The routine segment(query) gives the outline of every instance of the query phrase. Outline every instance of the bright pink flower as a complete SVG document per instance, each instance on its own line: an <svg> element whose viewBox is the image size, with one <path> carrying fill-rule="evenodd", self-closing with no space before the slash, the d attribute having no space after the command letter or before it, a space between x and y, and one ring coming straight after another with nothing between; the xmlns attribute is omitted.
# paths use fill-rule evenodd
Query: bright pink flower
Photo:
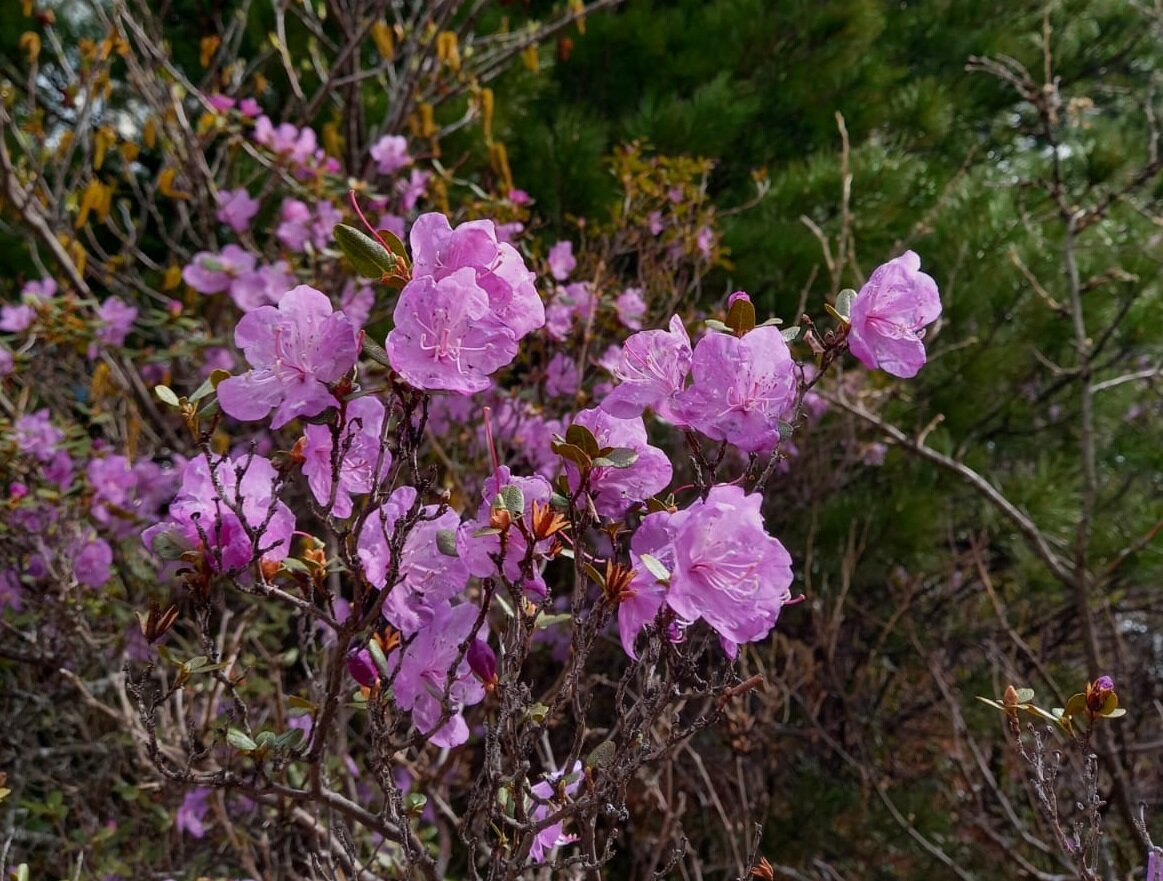
<svg viewBox="0 0 1163 881"><path fill-rule="evenodd" d="M312 158L317 146L317 138L313 129L306 127L300 130L290 123L282 123L276 129L268 117L264 115L257 119L254 130L254 138L256 142L266 147L276 154L289 158L294 164L301 165L305 164Z"/></svg>
<svg viewBox="0 0 1163 881"><path fill-rule="evenodd" d="M413 487L405 486L396 489L386 503L365 521L357 541L357 553L367 579L373 586L390 591L383 608L383 617L408 636L431 624L436 606L452 598L466 586L469 574L464 562L441 552L437 544L437 534L442 530L454 531L460 526L457 513L448 509L437 516L437 506L427 506L422 509L423 518L411 527L403 546L396 570L398 581L389 585L387 578L392 562L392 548L399 522L416 504L416 492Z"/></svg>
<svg viewBox="0 0 1163 881"><path fill-rule="evenodd" d="M28 304L17 304L0 307L0 331L12 333L20 333L32 325L36 317L36 310Z"/></svg>
<svg viewBox="0 0 1163 881"><path fill-rule="evenodd" d="M641 329L642 318L646 315L647 306L642 296L642 290L634 286L623 291L615 300L615 308L619 322L628 328L636 331Z"/></svg>
<svg viewBox="0 0 1163 881"><path fill-rule="evenodd" d="M344 313L334 311L327 296L311 287L302 284L283 296L278 306L263 306L243 316L235 330L235 342L243 351L253 369L243 375L226 379L217 387L218 399L224 412L242 422L263 419L275 408L272 428L279 428L296 418L316 416L336 401L327 386L336 382L352 369L358 354L355 329Z"/></svg>
<svg viewBox="0 0 1163 881"><path fill-rule="evenodd" d="M58 290L57 283L51 277L26 282L21 291L22 298L31 303L41 302L53 298Z"/></svg>
<svg viewBox="0 0 1163 881"><path fill-rule="evenodd" d="M50 410L45 408L19 418L14 423L14 437L17 447L20 451L31 455L43 463L51 460L64 436L63 432L51 424Z"/></svg>
<svg viewBox="0 0 1163 881"><path fill-rule="evenodd" d="M770 450L779 439L779 423L789 415L794 402L797 384L790 353L779 328L761 325L740 338L726 333L709 333L696 344L692 361L694 383L677 397L676 413L688 424L713 440L726 440L746 453Z"/></svg>
<svg viewBox="0 0 1163 881"><path fill-rule="evenodd" d="M627 467L620 468L601 466L592 469L589 484L589 492L599 515L611 517L621 517L633 503L642 501L664 489L670 482L672 475L672 465L667 455L661 450L649 445L646 430L641 418L619 419L598 408L593 408L579 412L572 423L590 429L599 446L629 449L639 454L637 460ZM572 491L577 489L580 479L576 465L567 462L566 469Z"/></svg>
<svg viewBox="0 0 1163 881"><path fill-rule="evenodd" d="M207 458L201 457L190 460L183 469L181 489L169 508L169 519L145 530L141 538L156 554L164 551L158 539L165 539L165 551L176 549L201 550L211 568L217 571L239 571L251 563L257 550L263 560L278 561L286 558L295 524L294 513L274 494L279 477L272 463L264 457L245 455L215 458L213 472ZM236 508L241 510L245 522L239 518ZM254 536L248 535L247 526Z"/></svg>
<svg viewBox="0 0 1163 881"><path fill-rule="evenodd" d="M113 551L109 544L90 530L77 544L74 549L73 572L78 583L91 588L99 588L109 581L112 576Z"/></svg>
<svg viewBox="0 0 1163 881"><path fill-rule="evenodd" d="M559 787L559 782L568 775L561 773L549 774L546 779L532 786L531 791L542 804L529 799L531 807L530 816L534 823L546 818L557 812L563 804L559 800L559 788L563 789L566 799L572 799L577 793L583 779L582 766L579 760L571 770L564 787ZM573 843L579 839L577 835L567 835L563 833L564 820L548 826L536 834L529 855L534 863L543 863L553 848Z"/></svg>
<svg viewBox="0 0 1163 881"><path fill-rule="evenodd" d="M912 378L926 362L926 353L921 339L923 328L935 321L941 313L941 304L936 283L929 275L920 271L920 258L914 251L907 252L875 269L852 303L848 338L850 350L869 369L881 369L890 374L902 378Z"/></svg>
<svg viewBox="0 0 1163 881"><path fill-rule="evenodd" d="M346 451L338 465L339 481L331 514L340 519L351 516L353 504L352 495L369 493L376 485L376 465L380 463L379 477L383 477L391 465L391 455L384 448L381 462L381 436L385 411L382 403L374 396L364 396L351 401L346 408L346 421L340 433L340 450ZM333 442L332 427L327 425L307 425L305 429L306 443L303 453L305 459L302 468L316 501L322 506L327 506L331 499L334 467L332 462Z"/></svg>
<svg viewBox="0 0 1163 881"><path fill-rule="evenodd" d="M449 749L468 741L469 731L462 714L464 707L479 703L485 697L485 689L470 668L467 658L460 655L460 644L477 636L472 632L480 611L473 605L465 604L454 607L443 601L433 608L431 622L402 650L402 658L393 658L399 666L393 687L396 702L402 709L411 710L415 727L437 746ZM451 672L453 676L447 702L453 712L448 721L439 726L443 712L444 696Z"/></svg>
<svg viewBox="0 0 1163 881"><path fill-rule="evenodd" d="M231 286L233 280L253 270L256 262L255 257L244 249L234 244L229 244L220 253L204 252L196 253L189 264L182 270L182 276L186 283L202 294L215 294L227 291Z"/></svg>
<svg viewBox="0 0 1163 881"><path fill-rule="evenodd" d="M248 229L260 206L259 200L251 198L245 188L240 188L233 190L224 190L219 193L219 207L215 217L222 223L228 226L236 233L242 233Z"/></svg>
<svg viewBox="0 0 1163 881"><path fill-rule="evenodd" d="M370 148L370 156L376 161L377 171L382 175L389 175L410 164L412 160L408 153L406 137L397 135L385 135Z"/></svg>
<svg viewBox="0 0 1163 881"><path fill-rule="evenodd" d="M209 809L208 800L211 793L211 789L204 787L197 787L187 793L175 816L175 826L178 831L197 839L203 838L206 832L205 819Z"/></svg>
<svg viewBox="0 0 1163 881"><path fill-rule="evenodd" d="M97 336L98 340L109 346L122 346L138 314L137 308L127 304L118 297L112 296L103 301L97 311L97 316L102 326L98 329Z"/></svg>
<svg viewBox="0 0 1163 881"><path fill-rule="evenodd" d="M661 417L672 423L683 424L675 410L674 403L677 395L682 392L691 367L692 357L690 338L678 315L672 317L668 331L652 330L636 333L626 340L612 372L621 383L600 401L602 409L619 418L630 418L641 415L645 408L650 407Z"/></svg>
<svg viewBox="0 0 1163 881"><path fill-rule="evenodd" d="M444 390L467 394L483 391L491 385L490 375L516 358L518 347L514 331L491 309L488 294L476 283L477 275L471 267L464 267L437 280L431 275L416 276L402 290L394 312L395 326L387 337L386 348L392 367L413 387L425 390Z"/></svg>
<svg viewBox="0 0 1163 881"><path fill-rule="evenodd" d="M558 281L565 281L576 267L576 260L573 254L573 246L571 241L564 240L556 242L549 250L547 261L552 276Z"/></svg>
<svg viewBox="0 0 1163 881"><path fill-rule="evenodd" d="M400 194L402 207L404 212L411 212L420 198L425 195L431 175L427 172L413 168L407 181L402 179L397 182L396 189ZM403 238L402 231L399 235Z"/></svg>
<svg viewBox="0 0 1163 881"><path fill-rule="evenodd" d="M575 359L562 352L558 352L551 359L546 368L545 391L551 397L571 397L576 394L580 384L580 377Z"/></svg>
<svg viewBox="0 0 1163 881"><path fill-rule="evenodd" d="M527 268L520 254L510 245L498 241L494 224L489 220L466 222L453 229L445 216L439 213L428 213L420 216L413 225L409 237L413 255L413 278L430 275L438 281L465 267L472 268L476 276L476 282L487 294L489 307L501 321L509 327L518 340L545 323L544 307L533 283L534 275Z"/></svg>
<svg viewBox="0 0 1163 881"><path fill-rule="evenodd" d="M231 282L228 294L241 311L249 312L266 305L277 305L283 296L297 284L297 280L286 261L278 261L273 264L260 266L253 270L242 273Z"/></svg>
<svg viewBox="0 0 1163 881"><path fill-rule="evenodd" d="M791 558L781 543L766 532L761 509L762 497L758 494L747 495L739 486L715 485L706 498L677 513L660 512L646 517L632 541L632 556L637 572L630 596L619 610L619 627L625 651L634 658L634 638L644 625L652 621L664 602L686 626L702 618L719 634L725 651L734 658L738 644L764 639L776 622L782 607L790 600ZM667 583L661 586L640 559L648 553L672 573Z"/></svg>

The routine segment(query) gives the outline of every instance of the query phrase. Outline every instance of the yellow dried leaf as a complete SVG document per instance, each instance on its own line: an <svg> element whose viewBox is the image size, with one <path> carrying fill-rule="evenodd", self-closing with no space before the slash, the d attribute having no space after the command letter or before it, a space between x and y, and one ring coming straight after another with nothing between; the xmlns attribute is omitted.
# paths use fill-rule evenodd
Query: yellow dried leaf
<svg viewBox="0 0 1163 881"><path fill-rule="evenodd" d="M540 65L538 47L534 44L525 48L521 53L521 58L524 65L531 73L538 73L540 70Z"/></svg>
<svg viewBox="0 0 1163 881"><path fill-rule="evenodd" d="M190 194L175 188L176 169L167 166L159 175L158 180L158 191L164 196L177 200L188 200L191 198Z"/></svg>
<svg viewBox="0 0 1163 881"><path fill-rule="evenodd" d="M436 43L437 55L438 60L446 65L454 72L459 71L461 64L461 60L458 45L457 35L451 31L443 31L437 35Z"/></svg>
<svg viewBox="0 0 1163 881"><path fill-rule="evenodd" d="M22 34L19 40L19 46L21 50L27 52L30 63L35 63L41 51L41 40L39 35L31 30Z"/></svg>
<svg viewBox="0 0 1163 881"><path fill-rule="evenodd" d="M492 142L492 131L495 103L495 96L492 88L483 88L480 93L480 106L482 117L482 125L484 137L487 145Z"/></svg>
<svg viewBox="0 0 1163 881"><path fill-rule="evenodd" d="M216 35L208 36L202 38L200 44L200 62L202 67L207 68L209 67L221 43L221 38Z"/></svg>
<svg viewBox="0 0 1163 881"><path fill-rule="evenodd" d="M585 7L584 0L569 0L569 7L571 14L578 16L575 22L579 33L585 35Z"/></svg>
<svg viewBox="0 0 1163 881"><path fill-rule="evenodd" d="M111 380L111 372L107 364L99 361L93 371L90 384L89 394L92 402L96 404L109 397L116 391L115 385Z"/></svg>
<svg viewBox="0 0 1163 881"><path fill-rule="evenodd" d="M515 189L508 160L506 147L501 143L494 143L489 147L490 160L494 170L502 179L505 192L510 192Z"/></svg>
<svg viewBox="0 0 1163 881"><path fill-rule="evenodd" d="M339 133L339 126L334 122L327 122L322 127L322 135L324 148L327 154L334 157L341 157L343 149L343 140Z"/></svg>
<svg viewBox="0 0 1163 881"><path fill-rule="evenodd" d="M182 280L182 268L176 264L172 264L166 269L161 287L163 291L169 291L178 287Z"/></svg>
<svg viewBox="0 0 1163 881"><path fill-rule="evenodd" d="M123 142L118 149L124 160L127 164L135 161L140 153L140 149L137 144L129 142Z"/></svg>
<svg viewBox="0 0 1163 881"><path fill-rule="evenodd" d="M385 21L379 21L374 24L371 31L371 35L376 46L378 52L384 61L389 61L394 57L395 45L394 33L391 27Z"/></svg>
<svg viewBox="0 0 1163 881"><path fill-rule="evenodd" d="M154 118L150 117L146 122L142 134L142 139L147 149L155 149L157 136L156 123Z"/></svg>
<svg viewBox="0 0 1163 881"><path fill-rule="evenodd" d="M97 130L94 136L94 149L93 166L95 170L100 170L104 162L108 148L112 146L116 143L116 135L113 129L107 126L103 126Z"/></svg>
<svg viewBox="0 0 1163 881"><path fill-rule="evenodd" d="M418 110L420 118L420 136L427 138L435 136L438 130L435 122L433 105L427 102L423 102L418 105Z"/></svg>

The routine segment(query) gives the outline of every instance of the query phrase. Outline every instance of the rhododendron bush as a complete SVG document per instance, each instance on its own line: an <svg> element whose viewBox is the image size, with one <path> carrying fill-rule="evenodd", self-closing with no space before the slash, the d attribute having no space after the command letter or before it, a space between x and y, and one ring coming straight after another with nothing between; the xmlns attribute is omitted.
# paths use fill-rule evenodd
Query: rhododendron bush
<svg viewBox="0 0 1163 881"><path fill-rule="evenodd" d="M923 371L942 315L940 271L901 246L865 276L836 269L829 290L778 317L733 284L720 211L707 195L714 162L625 144L607 160L621 198L608 212L550 227L509 162L494 79L515 66L534 73L609 2L560 4L538 20L527 9L477 16L483 3L275 4L266 41L252 46L239 22L203 36L195 50L163 38L162 19L145 6L116 1L88 6L81 41L63 46L53 12L27 3L29 84L0 107L1 211L28 235L28 267L5 279L14 295L0 310L0 610L9 659L44 677L88 714L44 748L83 744L111 727L124 741L115 769L94 779L91 807L64 808L14 774L24 815L79 841L102 876L398 878L598 877L626 851L654 849L650 874L679 866L688 840L678 820L688 792L715 792L656 770L684 749L707 777L694 745L707 736L746 737L747 708L793 661L766 653L809 590L811 549L776 533L771 513L792 502L784 480L809 453L833 404L878 425L877 404L854 401L866 385L892 389ZM1098 679L1064 719L1118 718L1113 682ZM886 447L859 436L830 476L879 466ZM775 877L749 827L723 818L755 877ZM14 844L13 860L64 871L29 837ZM1036 711L1027 697L1009 693L995 707ZM149 851L140 836L170 835L166 854ZM97 806L133 804L133 824ZM62 77L69 95L47 94Z"/></svg>

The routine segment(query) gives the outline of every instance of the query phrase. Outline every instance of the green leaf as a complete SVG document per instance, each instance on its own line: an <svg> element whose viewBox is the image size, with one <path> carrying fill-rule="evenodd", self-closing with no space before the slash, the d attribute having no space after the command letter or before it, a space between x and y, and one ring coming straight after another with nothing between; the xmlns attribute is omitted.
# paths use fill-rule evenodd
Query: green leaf
<svg viewBox="0 0 1163 881"><path fill-rule="evenodd" d="M600 455L601 448L592 432L584 426L577 424L573 424L567 429L565 437L566 442L580 448L591 459Z"/></svg>
<svg viewBox="0 0 1163 881"><path fill-rule="evenodd" d="M502 533L502 529L495 527L484 527L473 531L472 537L476 538L493 535L498 535Z"/></svg>
<svg viewBox="0 0 1163 881"><path fill-rule="evenodd" d="M729 332L732 330L728 325L721 321L716 319L707 319L704 323L708 329L721 332Z"/></svg>
<svg viewBox="0 0 1163 881"><path fill-rule="evenodd" d="M436 543L438 551L446 556L453 557L458 557L457 542L456 543L457 531L452 529L438 529L436 535Z"/></svg>
<svg viewBox="0 0 1163 881"><path fill-rule="evenodd" d="M639 458L639 452L628 448L616 448L611 450L606 454L594 459L592 464L597 467L627 468L633 465Z"/></svg>
<svg viewBox="0 0 1163 881"><path fill-rule="evenodd" d="M572 613L562 613L558 614L542 614L538 616L535 626L537 630L545 630L556 625L568 622L572 619Z"/></svg>
<svg viewBox="0 0 1163 881"><path fill-rule="evenodd" d="M585 766L593 768L603 768L612 762L616 754L616 746L613 741L607 740L597 745L589 754L585 760Z"/></svg>
<svg viewBox="0 0 1163 881"><path fill-rule="evenodd" d="M748 298L742 297L735 300L729 308L725 323L735 333L740 336L755 328L756 324L756 315L754 306Z"/></svg>
<svg viewBox="0 0 1163 881"><path fill-rule="evenodd" d="M1035 693L1033 689L1027 688L1019 688L1017 691L1017 703L1029 703L1034 699Z"/></svg>
<svg viewBox="0 0 1163 881"><path fill-rule="evenodd" d="M395 273L397 266L397 258L385 247L359 230L345 224L337 224L333 229L333 234L340 249L348 259L357 273L366 278L380 280L384 275Z"/></svg>
<svg viewBox="0 0 1163 881"><path fill-rule="evenodd" d="M240 751L247 752L252 752L258 748L256 742L249 737L245 732L235 728L231 728L227 730L226 739L229 744Z"/></svg>
<svg viewBox="0 0 1163 881"><path fill-rule="evenodd" d="M802 328L798 326L794 326L781 330L781 334L785 342L793 342L798 338L801 332Z"/></svg>
<svg viewBox="0 0 1163 881"><path fill-rule="evenodd" d="M582 470L588 469L592 463L591 459L581 447L570 443L560 442L554 442L552 446L553 451L558 455L572 462Z"/></svg>
<svg viewBox="0 0 1163 881"><path fill-rule="evenodd" d="M522 490L516 484L509 484L502 488L499 495L505 508L511 513L517 515L523 514L525 507L525 499Z"/></svg>
<svg viewBox="0 0 1163 881"><path fill-rule="evenodd" d="M191 402L196 402L206 397L215 391L215 386L208 377L188 399Z"/></svg>
<svg viewBox="0 0 1163 881"><path fill-rule="evenodd" d="M180 406L180 402L174 391L164 384L159 384L154 387L154 391L158 398L168 405L176 408Z"/></svg>
<svg viewBox="0 0 1163 881"><path fill-rule="evenodd" d="M391 365L385 349L365 335L362 344L362 352L366 355L373 361L384 367L391 369Z"/></svg>
<svg viewBox="0 0 1163 881"><path fill-rule="evenodd" d="M407 812L416 815L420 814L424 809L427 804L427 796L421 793L414 792L408 794L405 798L405 807Z"/></svg>
<svg viewBox="0 0 1163 881"><path fill-rule="evenodd" d="M643 563L651 574L660 582L669 582L671 574L663 564L651 554L643 554L639 556Z"/></svg>
<svg viewBox="0 0 1163 881"><path fill-rule="evenodd" d="M845 322L849 322L851 314L852 306L857 296L856 290L848 288L840 291L836 299L835 311L842 317Z"/></svg>
<svg viewBox="0 0 1163 881"><path fill-rule="evenodd" d="M301 745L305 738L305 734L302 729L294 728L290 728L279 736L276 741L276 747L281 750L296 750Z"/></svg>
<svg viewBox="0 0 1163 881"><path fill-rule="evenodd" d="M375 639L369 639L367 646L368 650L382 678L388 678L391 672L385 655L379 642Z"/></svg>
<svg viewBox="0 0 1163 881"><path fill-rule="evenodd" d="M530 718L535 724L543 724L547 717L549 712L549 707L539 702L532 705L527 711Z"/></svg>

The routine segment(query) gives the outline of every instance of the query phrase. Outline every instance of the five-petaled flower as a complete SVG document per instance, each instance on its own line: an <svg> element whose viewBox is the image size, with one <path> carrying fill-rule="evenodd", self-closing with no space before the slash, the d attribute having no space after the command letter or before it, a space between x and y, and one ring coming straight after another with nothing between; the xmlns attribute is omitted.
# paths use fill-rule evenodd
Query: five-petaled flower
<svg viewBox="0 0 1163 881"><path fill-rule="evenodd" d="M274 408L273 428L279 428L296 418L316 416L336 401L328 387L352 369L357 356L356 330L344 313L335 311L326 295L308 286L300 285L282 297L278 306L263 306L248 313L240 320L235 332L235 342L243 351L253 369L242 375L224 380L218 386L218 398L223 411L234 418L244 421L264 419Z"/></svg>
<svg viewBox="0 0 1163 881"><path fill-rule="evenodd" d="M942 308L936 283L933 278L920 270L920 258L915 252L907 251L900 256L880 266L873 272L852 303L848 336L850 350L869 369L880 369L899 378L912 378L927 361L921 331L940 316Z"/></svg>

